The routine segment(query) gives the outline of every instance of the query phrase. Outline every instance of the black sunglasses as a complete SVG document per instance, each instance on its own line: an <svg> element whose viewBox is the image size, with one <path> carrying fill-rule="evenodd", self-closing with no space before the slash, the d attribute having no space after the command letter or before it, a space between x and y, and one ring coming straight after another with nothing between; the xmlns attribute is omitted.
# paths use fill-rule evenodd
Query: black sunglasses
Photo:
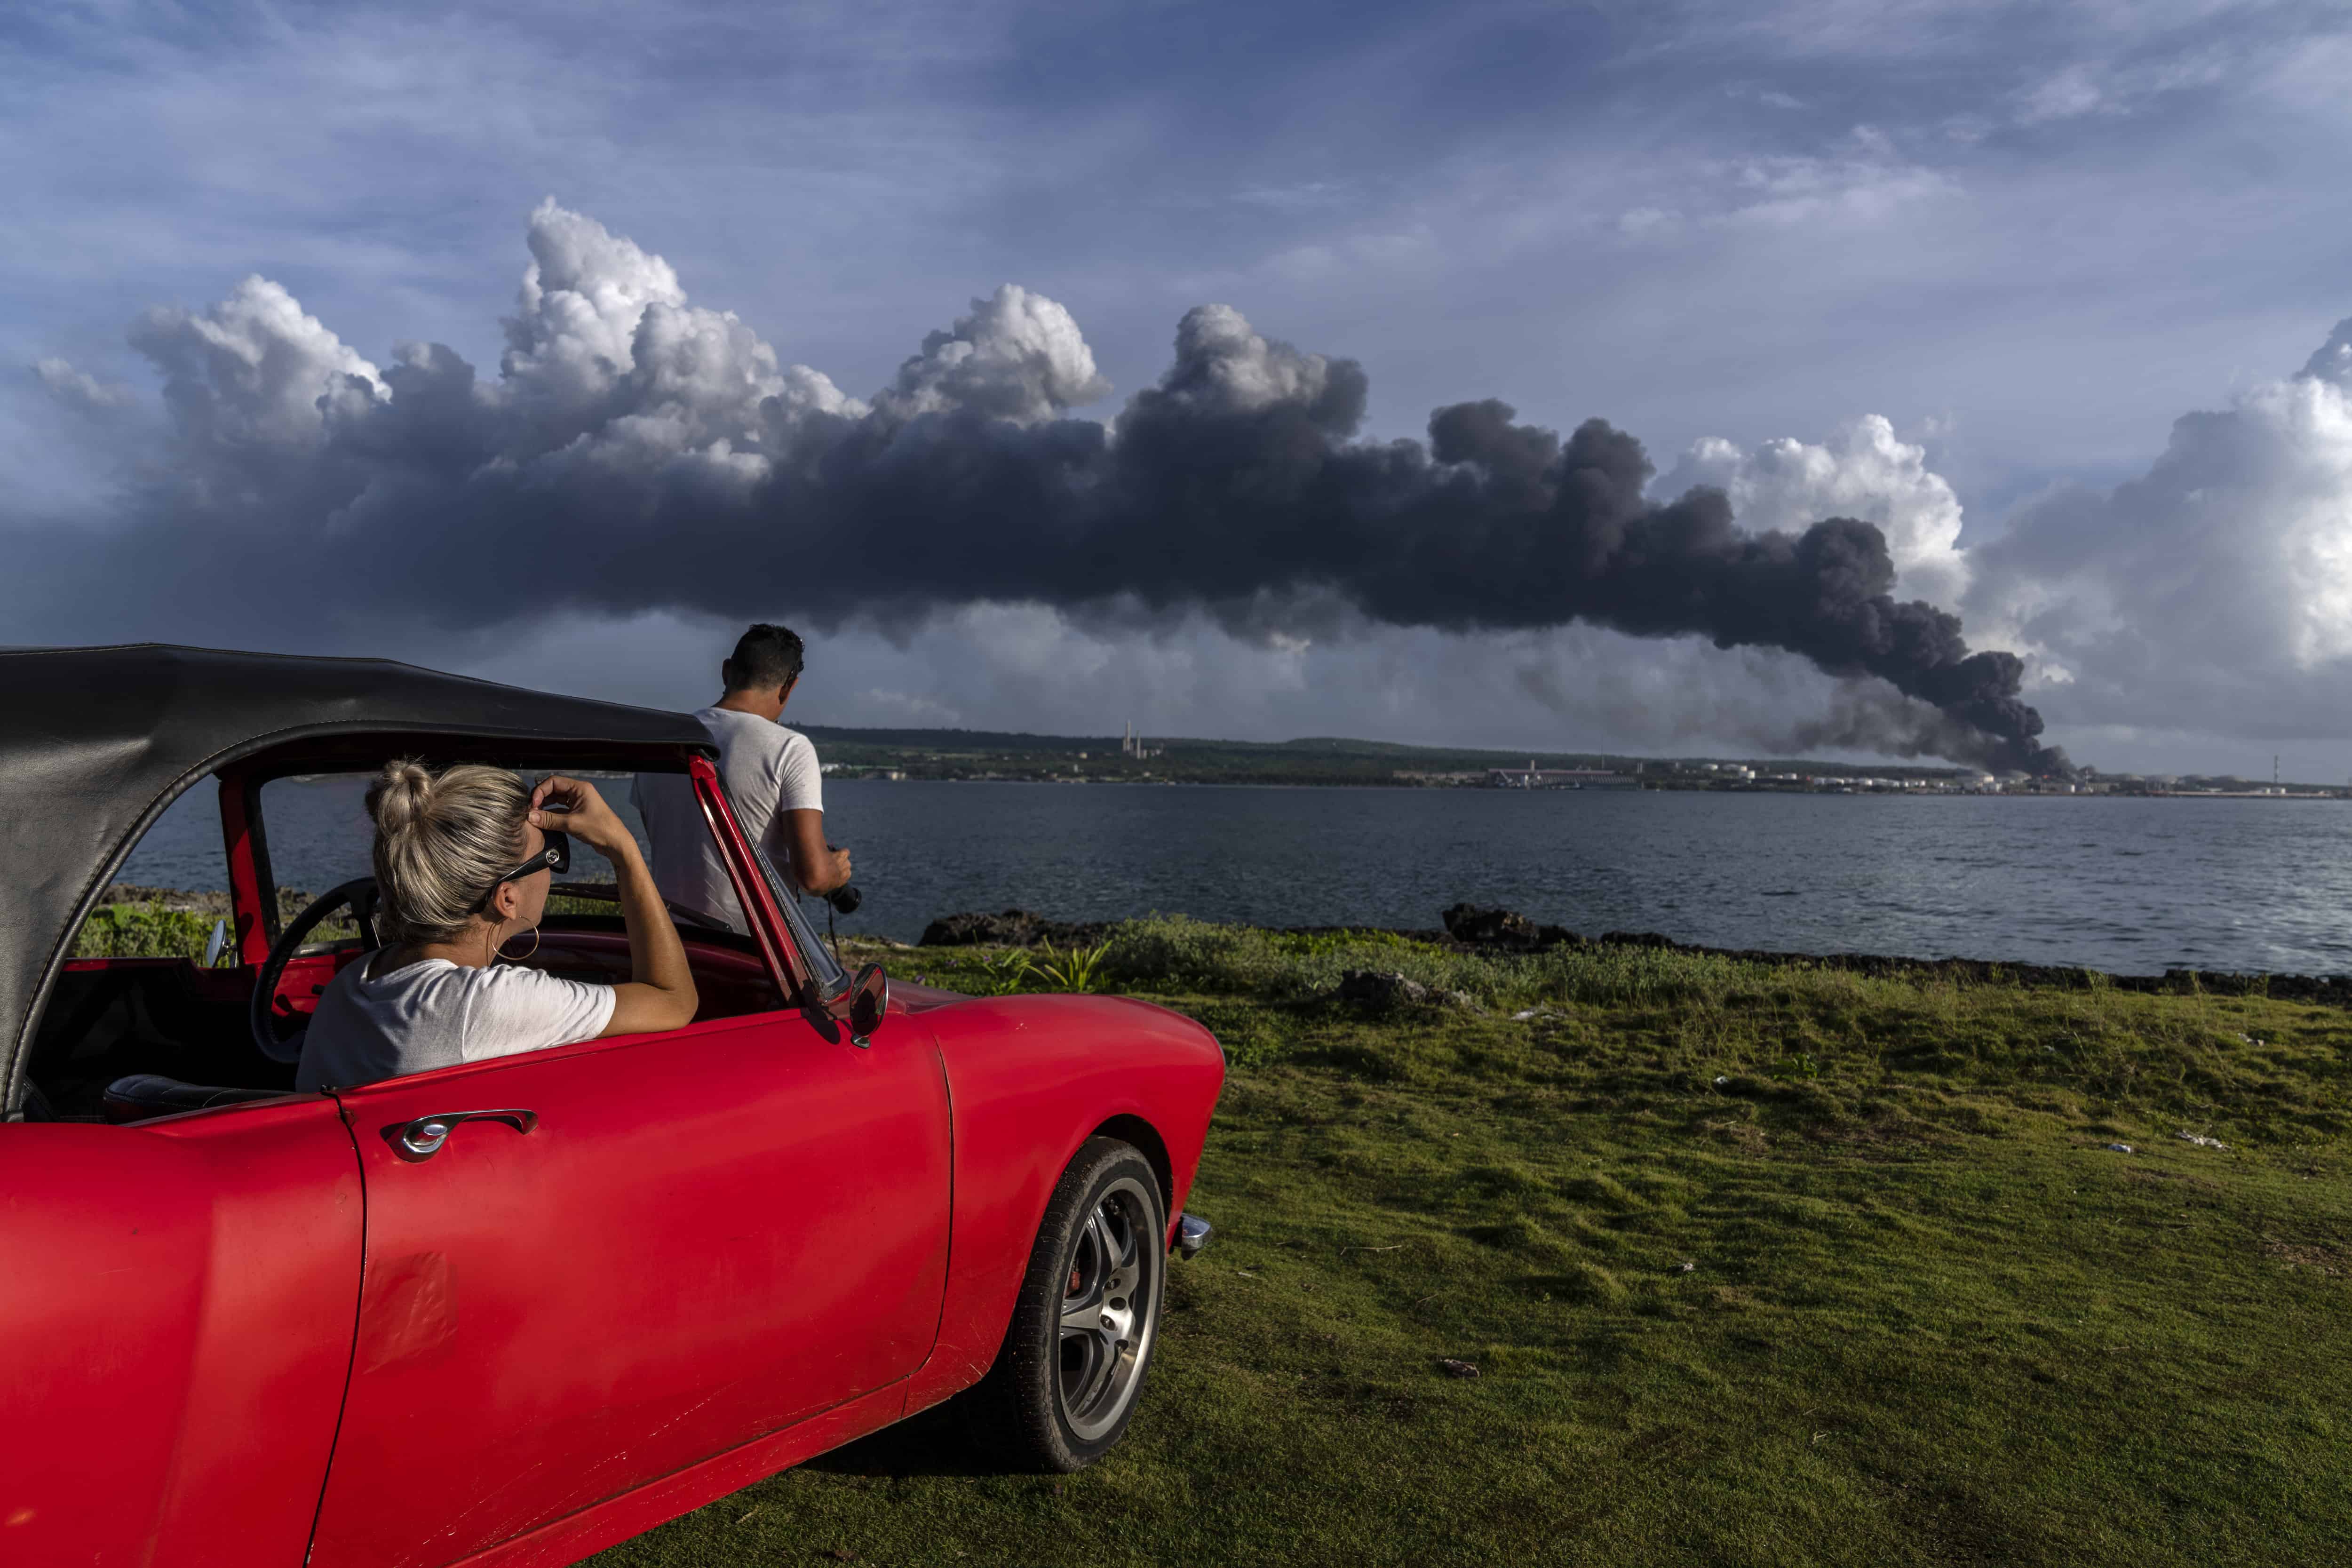
<svg viewBox="0 0 2352 1568"><path fill-rule="evenodd" d="M571 858L568 835L559 831L543 830L544 843L541 851L514 868L502 874L492 886L493 894L498 885L525 878L543 869L561 874L568 870Z"/></svg>

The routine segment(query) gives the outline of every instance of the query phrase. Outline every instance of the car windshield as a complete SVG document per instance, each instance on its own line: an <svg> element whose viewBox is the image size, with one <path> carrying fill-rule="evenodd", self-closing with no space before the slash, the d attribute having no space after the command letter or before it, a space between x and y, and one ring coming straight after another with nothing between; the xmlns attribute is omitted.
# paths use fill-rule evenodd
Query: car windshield
<svg viewBox="0 0 2352 1568"><path fill-rule="evenodd" d="M830 997L846 984L846 975L831 951L818 937L801 910L794 885L779 874L763 848L755 844L751 849L789 927L792 938L802 953L820 994Z"/></svg>

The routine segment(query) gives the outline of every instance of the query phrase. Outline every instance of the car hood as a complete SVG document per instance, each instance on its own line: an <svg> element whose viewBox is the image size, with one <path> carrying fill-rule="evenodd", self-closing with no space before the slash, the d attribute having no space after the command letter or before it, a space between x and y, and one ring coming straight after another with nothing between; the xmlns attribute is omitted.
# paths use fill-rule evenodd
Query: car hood
<svg viewBox="0 0 2352 1568"><path fill-rule="evenodd" d="M1111 994L1043 993L1026 993L991 996L975 996L913 981L893 978L889 985L890 1012L914 1015L957 1004L983 1005L996 1008L1009 1007L1024 1011L1035 1005L1057 1011L1072 1005L1106 1012L1132 1010L1150 1016L1153 1027L1166 1027L1182 1035L1195 1035L1213 1041L1215 1037L1200 1023L1179 1011L1146 999Z"/></svg>
<svg viewBox="0 0 2352 1568"><path fill-rule="evenodd" d="M913 981L892 977L889 983L889 1010L894 1013L919 1014L956 1003L973 999L964 994Z"/></svg>

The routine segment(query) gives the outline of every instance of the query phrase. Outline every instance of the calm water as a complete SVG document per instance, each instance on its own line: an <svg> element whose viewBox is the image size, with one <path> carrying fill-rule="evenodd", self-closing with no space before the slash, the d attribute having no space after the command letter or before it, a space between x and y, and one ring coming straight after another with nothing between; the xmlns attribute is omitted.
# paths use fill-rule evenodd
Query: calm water
<svg viewBox="0 0 2352 1568"><path fill-rule="evenodd" d="M2145 973L2173 965L2326 973L2352 972L2352 803L2093 798L1876 798L1868 796L832 782L826 787L830 836L854 851L865 908L843 927L912 940L940 913L1021 906L1065 919L1112 918L1155 910L1265 923L1430 927L1456 899L1502 905L1589 933L1633 929L1714 945L2031 961ZM354 782L273 784L264 803L279 880L318 890L366 869L365 826ZM207 786L175 807L135 854L125 879L192 889L222 885L216 805Z"/></svg>

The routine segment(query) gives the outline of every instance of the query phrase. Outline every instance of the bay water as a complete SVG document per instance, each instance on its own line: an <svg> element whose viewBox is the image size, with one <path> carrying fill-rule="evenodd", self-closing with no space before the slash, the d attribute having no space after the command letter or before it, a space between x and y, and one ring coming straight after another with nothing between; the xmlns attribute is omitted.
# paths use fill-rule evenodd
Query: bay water
<svg viewBox="0 0 2352 1568"><path fill-rule="evenodd" d="M1503 906L1581 931L1639 931L1715 946L2017 961L2149 973L2171 967L2315 973L2352 973L2352 802L2129 797L1999 797L827 781L827 833L853 852L864 907L839 928L914 941L932 919L950 911L1024 907L1060 920L1110 920L1155 911L1270 925L1433 926L1456 900ZM273 783L263 802L280 883L318 891L367 871L367 828L357 779ZM176 805L134 852L124 881L212 889L225 883L215 790L202 785ZM599 781L625 816L627 781ZM607 874L586 854L576 878Z"/></svg>

